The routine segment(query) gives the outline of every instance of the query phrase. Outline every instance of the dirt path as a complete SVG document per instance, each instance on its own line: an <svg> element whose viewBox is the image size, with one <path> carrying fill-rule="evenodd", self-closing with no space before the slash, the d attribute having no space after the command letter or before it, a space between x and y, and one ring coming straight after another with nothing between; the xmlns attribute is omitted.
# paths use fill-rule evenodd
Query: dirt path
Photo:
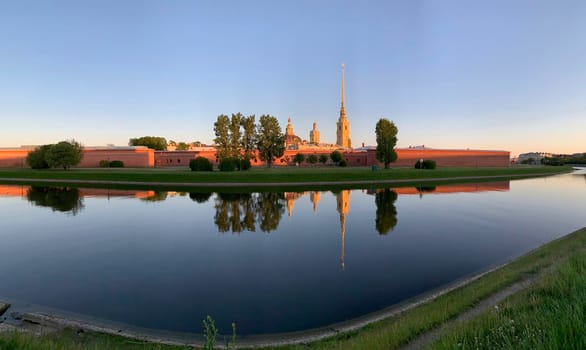
<svg viewBox="0 0 586 350"><path fill-rule="evenodd" d="M479 302L476 306L461 314L456 318L446 323L435 329L423 334L408 344L398 349L401 350L411 350L420 349L430 344L439 339L442 333L451 328L470 320L496 306L506 298L528 287L535 281L536 277L533 276L512 285Z"/></svg>

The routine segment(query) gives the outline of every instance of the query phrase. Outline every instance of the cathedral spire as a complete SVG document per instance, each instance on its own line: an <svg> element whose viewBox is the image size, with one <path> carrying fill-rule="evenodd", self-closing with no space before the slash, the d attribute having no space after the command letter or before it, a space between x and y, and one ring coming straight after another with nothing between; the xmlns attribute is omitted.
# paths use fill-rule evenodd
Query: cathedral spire
<svg viewBox="0 0 586 350"><path fill-rule="evenodd" d="M341 66L342 70L342 76L341 95L341 105L340 116L346 116L345 105L345 99L344 80L344 64L343 62Z"/></svg>

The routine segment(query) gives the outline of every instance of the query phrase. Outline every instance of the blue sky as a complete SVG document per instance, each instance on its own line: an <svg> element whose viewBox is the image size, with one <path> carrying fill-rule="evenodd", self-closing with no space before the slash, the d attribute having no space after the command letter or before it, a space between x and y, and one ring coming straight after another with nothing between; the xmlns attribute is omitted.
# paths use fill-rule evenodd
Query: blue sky
<svg viewBox="0 0 586 350"><path fill-rule="evenodd" d="M324 142L334 142L340 101L340 63L346 63L346 104L353 144L375 144L374 127L380 116L394 121L399 129L399 146L422 145L438 148L506 149L515 154L529 151L586 152L586 2L582 1L251 1L0 1L0 147L48 143L73 138L89 146L110 144L125 145L132 136L155 135L178 141L213 141L213 123L219 113L272 114L280 120L283 130L290 114L297 134L305 139L315 119Z"/></svg>

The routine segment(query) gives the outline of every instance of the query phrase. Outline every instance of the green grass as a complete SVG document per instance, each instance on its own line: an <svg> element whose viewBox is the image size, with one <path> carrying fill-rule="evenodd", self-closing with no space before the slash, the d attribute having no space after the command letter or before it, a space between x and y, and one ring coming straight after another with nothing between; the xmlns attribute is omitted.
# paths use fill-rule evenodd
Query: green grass
<svg viewBox="0 0 586 350"><path fill-rule="evenodd" d="M422 170L406 168L402 168L373 171L369 168L363 167L344 168L336 167L298 168L293 167L255 168L249 171L239 172L193 172L188 169L90 169L52 170L10 169L0 169L0 179L13 178L27 179L78 180L122 181L145 182L190 183L243 183L260 185L266 183L292 183L334 181L340 182L355 181L375 181L431 179L490 176L509 176L562 173L571 171L572 167L539 167L474 168L438 168L434 170Z"/></svg>
<svg viewBox="0 0 586 350"><path fill-rule="evenodd" d="M509 318L497 313L495 320L481 321L480 326L493 326L477 331L466 331L469 347L476 347L472 341L480 335L488 337L482 339L496 339L485 348L501 348L513 340L515 336L526 335L542 336L545 329L552 333L547 336L558 336L556 346L541 345L544 339L527 341L527 348L568 348L569 341L580 341L584 345L583 339L578 340L585 325L584 315L586 295L586 229L582 229L546 245L515 260L504 267L492 272L469 284L439 297L432 301L396 316L370 325L358 331L306 345L296 345L272 348L281 350L298 349L393 349L405 344L422 334L454 318L487 297L508 286L531 275L538 274L543 275L533 294L520 294L515 300L527 302L520 308L532 312L525 318L518 318L515 322L521 325L529 325L525 333L513 333L512 338L501 340L494 335L497 324L507 324ZM49 336L37 338L29 335L12 334L0 336L0 349L108 349L112 348L127 349L176 349L171 347L149 344L143 345L131 340L104 335L85 333L81 336L71 331L65 331ZM438 346L442 348L454 348L463 341L458 335L450 336ZM568 342L562 343L567 336ZM546 300L554 300L550 304Z"/></svg>
<svg viewBox="0 0 586 350"><path fill-rule="evenodd" d="M434 344L428 347L434 349L452 349L456 348L473 349L586 349L586 253L582 251L573 253L568 259L549 272L542 275L536 284L523 291L512 296L490 311L473 320L446 333Z"/></svg>
<svg viewBox="0 0 586 350"><path fill-rule="evenodd" d="M30 334L17 332L0 335L0 350L95 350L112 349L135 350L171 350L186 349L186 347L180 347L163 345L143 342L118 336L94 333L78 333L71 330L66 330L39 337Z"/></svg>

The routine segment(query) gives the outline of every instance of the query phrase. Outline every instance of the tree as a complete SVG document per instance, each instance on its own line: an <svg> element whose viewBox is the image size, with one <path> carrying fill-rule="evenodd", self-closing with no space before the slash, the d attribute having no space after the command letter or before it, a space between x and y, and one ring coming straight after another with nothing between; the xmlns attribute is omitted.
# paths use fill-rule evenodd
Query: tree
<svg viewBox="0 0 586 350"><path fill-rule="evenodd" d="M319 157L319 162L325 165L326 161L327 163L328 158L329 157L325 154L321 154Z"/></svg>
<svg viewBox="0 0 586 350"><path fill-rule="evenodd" d="M244 159L248 160L252 159L253 152L255 147L256 138L255 119L255 114L247 117L243 117L241 120L241 124L243 131L241 139L241 143L240 145L244 153Z"/></svg>
<svg viewBox="0 0 586 350"><path fill-rule="evenodd" d="M176 147L176 150L189 150L189 145L187 143L183 142L179 142Z"/></svg>
<svg viewBox="0 0 586 350"><path fill-rule="evenodd" d="M79 143L74 140L69 141L62 141L52 146L47 150L46 155L46 161L49 166L55 168L59 167L65 170L80 163L83 156L82 148L80 143Z"/></svg>
<svg viewBox="0 0 586 350"><path fill-rule="evenodd" d="M202 142L198 141L195 141L192 143L194 147L200 147L202 146Z"/></svg>
<svg viewBox="0 0 586 350"><path fill-rule="evenodd" d="M313 164L317 163L318 159L318 157L314 154L312 154L308 156L307 161L308 163ZM326 159L327 161L327 158Z"/></svg>
<svg viewBox="0 0 586 350"><path fill-rule="evenodd" d="M214 142L217 147L217 153L219 160L230 156L230 138L229 134L230 124L230 120L227 115L220 114L217 118L217 120L214 124L214 128L215 136Z"/></svg>
<svg viewBox="0 0 586 350"><path fill-rule="evenodd" d="M257 139L256 144L261 160L266 161L268 167L270 168L275 158L281 157L284 153L285 147L285 137L277 120L274 116L268 115L262 115L259 120L259 124L257 128Z"/></svg>
<svg viewBox="0 0 586 350"><path fill-rule="evenodd" d="M340 151L336 150L330 154L330 157L335 164L339 163L342 159L342 155Z"/></svg>
<svg viewBox="0 0 586 350"><path fill-rule="evenodd" d="M398 130L394 123L389 121L385 118L381 118L377 123L375 129L377 145L376 150L376 159L380 162L384 164L385 169L388 168L390 163L396 161L397 155L394 149L397 141L397 134Z"/></svg>
<svg viewBox="0 0 586 350"><path fill-rule="evenodd" d="M136 138L131 138L129 141L129 146L144 146L152 149L161 151L166 150L167 146L167 140L163 137L147 136Z"/></svg>
<svg viewBox="0 0 586 350"><path fill-rule="evenodd" d="M49 165L46 160L46 152L50 149L52 145L43 145L38 147L27 155L26 162L32 169L48 169Z"/></svg>
<svg viewBox="0 0 586 350"><path fill-rule="evenodd" d="M294 157L294 161L297 163L301 164L305 159L305 158L304 154L300 153L297 153Z"/></svg>
<svg viewBox="0 0 586 350"><path fill-rule="evenodd" d="M229 142L230 156L236 158L240 158L241 134L241 123L243 116L241 113L233 113L231 117L229 131Z"/></svg>

